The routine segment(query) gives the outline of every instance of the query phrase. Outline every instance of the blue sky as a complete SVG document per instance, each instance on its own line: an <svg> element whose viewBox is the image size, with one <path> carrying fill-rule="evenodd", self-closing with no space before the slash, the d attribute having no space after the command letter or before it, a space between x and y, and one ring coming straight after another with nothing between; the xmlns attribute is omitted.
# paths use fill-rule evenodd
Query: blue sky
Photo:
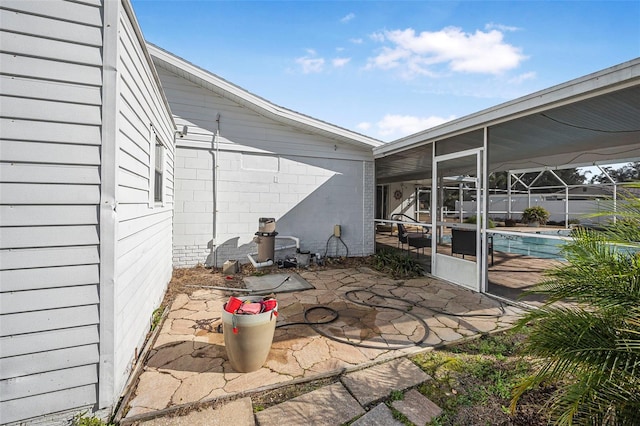
<svg viewBox="0 0 640 426"><path fill-rule="evenodd" d="M132 0L135 12L147 40L273 103L384 141L389 141L501 103L635 58L640 56L640 1L244 1Z"/></svg>

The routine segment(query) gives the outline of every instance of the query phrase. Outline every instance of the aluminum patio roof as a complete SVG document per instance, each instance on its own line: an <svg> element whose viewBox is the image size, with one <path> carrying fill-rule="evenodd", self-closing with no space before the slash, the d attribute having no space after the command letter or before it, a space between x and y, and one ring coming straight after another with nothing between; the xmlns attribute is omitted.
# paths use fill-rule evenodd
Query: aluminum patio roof
<svg viewBox="0 0 640 426"><path fill-rule="evenodd" d="M437 145L437 155L481 147L483 143L484 127L488 128L488 160L490 172L496 171L532 169L555 169L640 160L640 57L618 65L517 99L409 136L373 149L376 166L376 183L431 180L433 142L447 141ZM449 174L466 174L471 171L467 164L452 162Z"/></svg>

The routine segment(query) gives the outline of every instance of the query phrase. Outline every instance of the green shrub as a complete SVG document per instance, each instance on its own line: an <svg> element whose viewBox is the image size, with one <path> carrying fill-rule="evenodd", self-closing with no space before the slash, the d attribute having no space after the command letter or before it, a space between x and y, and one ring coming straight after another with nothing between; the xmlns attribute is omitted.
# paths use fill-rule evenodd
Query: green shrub
<svg viewBox="0 0 640 426"><path fill-rule="evenodd" d="M556 424L615 425L636 425L640 423L640 326L640 244L640 198L631 196L622 203L618 203L617 217L622 219L610 223L599 231L578 227L571 232L573 239L564 245L563 252L566 262L547 272L547 279L535 287L532 292L546 296L546 304L529 312L519 320L518 326L529 326L528 336L522 347L522 355L539 359L539 369L522 380L514 391L511 407L512 411L525 391L546 383L557 384L557 389L549 399L549 413Z"/></svg>
<svg viewBox="0 0 640 426"><path fill-rule="evenodd" d="M160 307L155 310L154 310L152 314L150 330L153 331L160 323L162 319L163 314L163 310L162 307Z"/></svg>
<svg viewBox="0 0 640 426"><path fill-rule="evenodd" d="M509 219L505 219L505 226L508 227L514 227L518 224L517 223L515 219L507 218Z"/></svg>
<svg viewBox="0 0 640 426"><path fill-rule="evenodd" d="M541 226L542 225L546 224L549 219L550 215L548 211L544 208L540 206L535 206L527 208L523 211L522 218L522 222L526 224L538 222Z"/></svg>
<svg viewBox="0 0 640 426"><path fill-rule="evenodd" d="M390 249L384 249L377 252L374 257L374 268L379 271L390 273L394 278L409 278L423 275L423 269L419 262L416 259L401 251Z"/></svg>
<svg viewBox="0 0 640 426"><path fill-rule="evenodd" d="M477 222L477 218L475 215L469 217L464 220L464 223L472 224L476 224ZM488 224L489 228L495 228L496 226L495 222L491 219L489 217Z"/></svg>
<svg viewBox="0 0 640 426"><path fill-rule="evenodd" d="M87 416L87 411L80 413L75 416L72 421L72 426L114 426L110 423L108 423L97 417L93 416Z"/></svg>

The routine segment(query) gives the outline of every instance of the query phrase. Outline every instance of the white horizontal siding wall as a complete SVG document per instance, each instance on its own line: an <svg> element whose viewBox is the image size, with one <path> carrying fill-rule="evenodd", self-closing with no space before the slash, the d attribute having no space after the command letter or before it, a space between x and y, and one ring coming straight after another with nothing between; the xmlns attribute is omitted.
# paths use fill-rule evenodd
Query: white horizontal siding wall
<svg viewBox="0 0 640 426"><path fill-rule="evenodd" d="M350 256L361 256L374 253L373 217L374 211L374 180L372 153L370 149L357 147L286 126L262 116L160 68L159 73L178 126L189 125L189 136L179 140L176 155L176 198L174 218L174 266L192 266L198 263L221 266L227 259L238 259L244 263L248 262L246 254L257 251L253 240L260 217L275 217L279 235L292 235L301 238L301 249L324 254L328 238L332 235L335 223L341 225ZM217 128L216 116L221 115L218 159L217 220L214 225L214 166L216 151L212 138ZM346 248L333 240L329 247L329 255L346 255ZM215 245L212 238L215 225L217 237ZM211 249L212 245L217 247L214 255Z"/></svg>
<svg viewBox="0 0 640 426"><path fill-rule="evenodd" d="M97 400L99 349L99 213L101 174L102 6L100 1L50 2L7 1L0 4L0 221L0 424L15 422L86 407L94 408Z"/></svg>
<svg viewBox="0 0 640 426"><path fill-rule="evenodd" d="M175 148L173 138L174 125L169 111L164 101L162 90L154 77L154 70L145 53L144 43L136 29L137 24L127 8L122 7L119 16L118 61L118 83L119 92L117 122L116 213L115 280L113 314L114 322L114 399L125 386L134 361L135 354L140 352L150 325L151 314L160 304L172 273L171 253L172 249L173 170ZM154 203L154 183L156 138L165 145L163 191L163 202Z"/></svg>

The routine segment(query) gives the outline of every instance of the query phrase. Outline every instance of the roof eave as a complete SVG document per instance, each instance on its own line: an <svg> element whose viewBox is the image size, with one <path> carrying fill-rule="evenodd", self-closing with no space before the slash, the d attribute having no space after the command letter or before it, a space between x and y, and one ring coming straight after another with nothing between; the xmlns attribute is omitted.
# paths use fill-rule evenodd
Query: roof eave
<svg viewBox="0 0 640 426"><path fill-rule="evenodd" d="M443 124L402 138L378 147L374 148L374 158L380 158L419 144L426 144L458 134L512 120L522 116L550 109L569 102L574 102L579 98L585 99L607 91L617 90L635 84L636 79L640 79L640 57L630 61L539 91L460 118Z"/></svg>
<svg viewBox="0 0 640 426"><path fill-rule="evenodd" d="M208 83L219 90L218 94L230 99L262 115L287 125L309 132L322 135L341 142L369 149L383 145L383 142L366 136L296 112L274 104L235 85L159 47L147 42L148 49L152 57L160 61L158 65L162 67L162 62L173 66L192 76L197 80Z"/></svg>

